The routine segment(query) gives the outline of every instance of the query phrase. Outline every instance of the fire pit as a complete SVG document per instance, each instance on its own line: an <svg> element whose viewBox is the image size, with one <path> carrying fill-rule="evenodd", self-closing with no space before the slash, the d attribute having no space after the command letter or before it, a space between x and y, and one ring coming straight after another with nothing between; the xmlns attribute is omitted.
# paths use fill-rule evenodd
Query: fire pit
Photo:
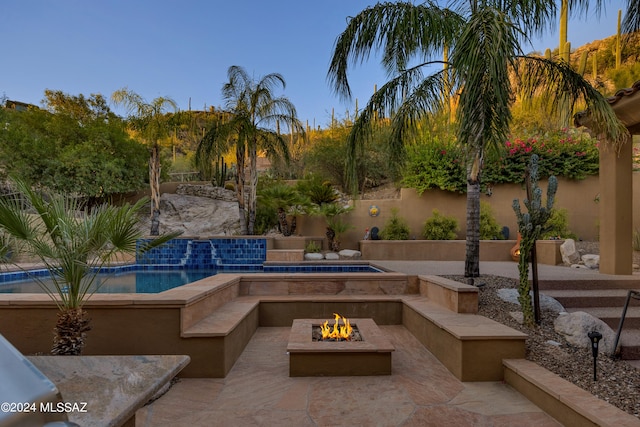
<svg viewBox="0 0 640 427"><path fill-rule="evenodd" d="M334 313L335 321L333 325L329 325L329 320L318 326L312 326L312 339L314 342L319 341L362 341L362 338L357 327L352 327L349 320L343 317L338 314Z"/></svg>
<svg viewBox="0 0 640 427"><path fill-rule="evenodd" d="M351 319L346 321L336 318L336 323L330 328L325 320L311 319L295 319L292 326L287 349L290 360L290 377L309 376L346 376L391 375L391 353L395 350L372 319ZM351 327L352 331L350 339L344 338L314 341L314 328L320 329L323 325L331 330L346 327L347 322Z"/></svg>

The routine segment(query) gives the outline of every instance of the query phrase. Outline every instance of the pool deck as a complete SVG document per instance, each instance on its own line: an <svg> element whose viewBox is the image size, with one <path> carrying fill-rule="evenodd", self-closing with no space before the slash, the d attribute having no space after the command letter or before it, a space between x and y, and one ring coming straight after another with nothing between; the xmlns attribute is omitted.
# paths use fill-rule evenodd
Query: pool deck
<svg viewBox="0 0 640 427"><path fill-rule="evenodd" d="M402 325L381 325L395 349L391 375L356 377L289 377L289 358L286 352L290 327L259 327L225 378L181 378L162 397L137 411L135 426L187 425L192 426L329 426L479 426L558 426L563 424L545 412L505 382L464 382L459 380ZM371 263L406 275L464 275L464 261L376 261ZM606 276L590 270L577 270L566 267L542 265L538 267L541 280L638 280L639 276ZM512 262L481 262L481 274L518 278L517 264ZM622 417L622 421L614 416L600 421L598 425L640 425L640 419L630 416ZM191 298L186 289L179 291L181 298ZM565 385L559 380L557 386L561 389ZM142 304L147 297L140 296Z"/></svg>
<svg viewBox="0 0 640 427"><path fill-rule="evenodd" d="M195 378L180 379L163 397L138 411L135 426L144 427L172 425L207 426L330 426L527 426L557 426L564 425L546 413L505 382L461 382L446 369L413 335L400 325L381 326L395 348L392 375L359 377L288 377L287 345L290 328L259 328L226 378L213 379ZM376 261L372 264L411 275L463 275L465 262ZM561 266L540 265L539 276L544 280L607 280L637 280L640 276L607 276L588 270L577 270ZM481 274L518 278L517 264L509 262L482 262ZM640 425L640 420L625 413L621 419L612 418L601 420L601 425ZM566 387L558 377L558 388Z"/></svg>
<svg viewBox="0 0 640 427"><path fill-rule="evenodd" d="M143 427L176 425L196 427L225 426L450 426L561 426L558 422L504 382L459 382L403 325L380 326L394 347L392 375L353 377L289 377L289 359L286 353L290 327L259 328L226 378L207 379L199 378L181 378L163 397L136 412L136 426Z"/></svg>

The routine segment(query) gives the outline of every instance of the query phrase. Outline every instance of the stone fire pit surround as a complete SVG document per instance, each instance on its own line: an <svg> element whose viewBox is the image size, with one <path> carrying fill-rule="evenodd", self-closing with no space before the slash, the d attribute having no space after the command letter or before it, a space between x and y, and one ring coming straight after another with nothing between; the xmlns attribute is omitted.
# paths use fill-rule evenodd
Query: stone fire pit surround
<svg viewBox="0 0 640 427"><path fill-rule="evenodd" d="M287 350L289 357L290 377L307 376L351 376L374 375L390 375L392 370L391 355L395 349L372 319L349 319L353 328L357 327L363 341L313 341L312 334L312 327L322 325L327 319L294 319L291 330Z"/></svg>

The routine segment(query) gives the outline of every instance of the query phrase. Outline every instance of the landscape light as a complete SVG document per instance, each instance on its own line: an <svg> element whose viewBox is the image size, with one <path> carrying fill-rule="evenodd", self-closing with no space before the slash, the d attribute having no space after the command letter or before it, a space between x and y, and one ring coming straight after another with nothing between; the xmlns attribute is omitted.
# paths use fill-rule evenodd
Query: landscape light
<svg viewBox="0 0 640 427"><path fill-rule="evenodd" d="M588 336L591 342L592 352L594 360L594 381L597 381L597 371L596 362L598 354L598 344L599 342L602 338L602 334L596 331L588 332Z"/></svg>

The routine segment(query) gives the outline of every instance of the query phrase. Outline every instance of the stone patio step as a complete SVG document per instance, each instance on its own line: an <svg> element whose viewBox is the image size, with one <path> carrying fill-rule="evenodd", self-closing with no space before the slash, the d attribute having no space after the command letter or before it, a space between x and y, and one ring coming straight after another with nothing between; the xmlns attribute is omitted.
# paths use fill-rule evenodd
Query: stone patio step
<svg viewBox="0 0 640 427"><path fill-rule="evenodd" d="M621 312L624 306L628 293L629 289L605 289L575 290L545 290L540 292L555 299L562 304L565 308L584 307L619 307ZM631 298L629 307L636 306L640 307L640 300Z"/></svg>
<svg viewBox="0 0 640 427"><path fill-rule="evenodd" d="M621 359L626 360L640 360L640 329L627 329L623 327L620 339L620 355ZM626 321L625 324L626 327Z"/></svg>
<svg viewBox="0 0 640 427"><path fill-rule="evenodd" d="M541 291L546 290L579 290L583 291L588 290L617 289L631 289L640 290L640 282L637 277L617 277L613 276L602 279L591 277L583 279L574 279L570 277L565 277L558 279L543 279L539 280L539 288Z"/></svg>
<svg viewBox="0 0 640 427"><path fill-rule="evenodd" d="M258 309L259 304L259 300L249 297L247 298L238 298L233 301L229 302L217 309L194 325L188 328L182 332L182 337L188 338L191 337L225 337L232 333L250 314Z"/></svg>

